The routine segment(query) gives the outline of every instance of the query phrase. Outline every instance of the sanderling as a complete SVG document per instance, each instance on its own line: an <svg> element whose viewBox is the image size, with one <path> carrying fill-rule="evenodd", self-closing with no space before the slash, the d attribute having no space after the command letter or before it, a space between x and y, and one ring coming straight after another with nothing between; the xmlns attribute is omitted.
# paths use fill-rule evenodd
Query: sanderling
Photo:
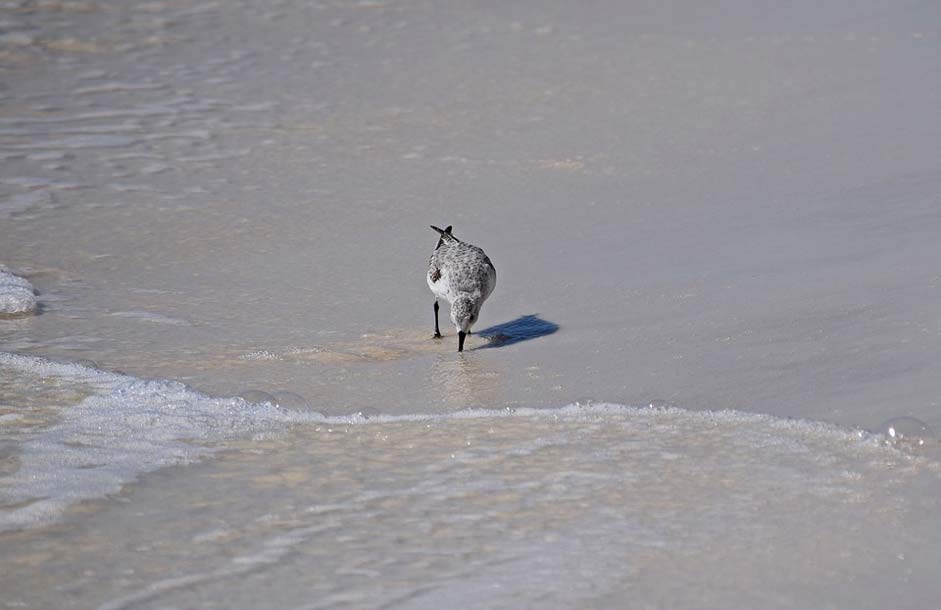
<svg viewBox="0 0 941 610"><path fill-rule="evenodd" d="M438 323L438 298L445 298L450 304L450 317L458 332L459 340L459 352L462 352L466 334L470 333L470 327L477 321L482 304L492 292L496 284L496 270L482 249L462 241L452 235L450 226L443 230L434 226L430 226L441 236L430 259L427 275L427 282L435 297L434 307L435 317L435 338L441 338Z"/></svg>

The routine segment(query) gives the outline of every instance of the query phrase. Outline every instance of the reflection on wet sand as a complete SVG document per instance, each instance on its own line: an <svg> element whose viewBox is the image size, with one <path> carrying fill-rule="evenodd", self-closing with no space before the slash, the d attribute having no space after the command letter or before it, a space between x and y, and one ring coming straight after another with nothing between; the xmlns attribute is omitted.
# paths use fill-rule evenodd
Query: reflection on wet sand
<svg viewBox="0 0 941 610"><path fill-rule="evenodd" d="M431 339L426 331L413 329L389 329L382 331L370 331L353 340L344 340L317 345L278 350L261 349L237 355L239 360L250 361L268 360L301 363L336 364L381 362L406 359L426 354L453 352L450 342ZM467 351L495 347L502 347L546 336L557 332L559 328L557 324L540 318L537 314L531 314L478 331L467 337ZM441 362L453 362L442 357Z"/></svg>
<svg viewBox="0 0 941 610"><path fill-rule="evenodd" d="M458 354L453 343L434 339L425 329L400 328L365 333L354 337L322 337L309 343L207 345L203 348L148 353L148 366L164 371L166 377L186 384L197 391L214 396L246 396L246 392L260 392L274 400L263 397L249 402L271 401L275 404L336 415L372 410L397 412L400 405L420 404L423 408L454 410L469 407L496 408L506 405L506 383L496 384L496 378L504 379L498 353L480 348L489 345L488 339L476 333L468 338L466 352ZM130 367L126 373L141 376L143 367ZM536 375L530 369L526 380L532 382ZM114 370L106 358L102 368Z"/></svg>
<svg viewBox="0 0 941 610"><path fill-rule="evenodd" d="M441 403L450 407L457 408L469 405L495 405L499 387L500 373L485 366L477 358L457 357L450 354L439 354L435 359L429 371L429 383L441 388Z"/></svg>
<svg viewBox="0 0 941 610"><path fill-rule="evenodd" d="M455 408L465 407L469 405L497 405L497 381L500 377L498 371L486 367L486 362L469 354L459 355L454 352L451 344L431 339L427 332L413 329L394 329L389 331L367 333L354 340L336 342L314 346L293 348L281 351L263 350L240 355L240 360L272 360L297 364L341 365L378 363L402 360L436 354L427 375L430 386L440 388L440 404ZM468 337L468 351L489 345L489 339L476 334Z"/></svg>
<svg viewBox="0 0 941 610"><path fill-rule="evenodd" d="M438 340L433 340L428 332L414 329L392 329L388 330L368 332L353 340L343 340L309 346L303 346L285 349L263 349L238 354L238 360L251 361L268 360L298 363L336 364L359 363L372 363L406 359L427 354L453 352L453 344ZM468 337L467 344L469 350L488 345L488 339L476 334Z"/></svg>

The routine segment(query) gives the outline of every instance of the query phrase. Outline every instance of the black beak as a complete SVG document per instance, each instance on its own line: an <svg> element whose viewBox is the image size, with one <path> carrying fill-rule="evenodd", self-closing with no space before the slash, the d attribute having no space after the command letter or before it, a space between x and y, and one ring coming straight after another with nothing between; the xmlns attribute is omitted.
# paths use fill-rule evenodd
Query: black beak
<svg viewBox="0 0 941 610"><path fill-rule="evenodd" d="M466 333L462 331L459 331L459 347L458 351L461 352L463 351L464 341L465 341Z"/></svg>

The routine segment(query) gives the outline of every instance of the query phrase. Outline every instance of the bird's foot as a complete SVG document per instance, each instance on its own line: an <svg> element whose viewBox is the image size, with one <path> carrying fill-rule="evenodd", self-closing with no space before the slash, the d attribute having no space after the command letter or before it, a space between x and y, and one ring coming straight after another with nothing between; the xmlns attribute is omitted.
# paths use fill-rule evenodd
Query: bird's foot
<svg viewBox="0 0 941 610"><path fill-rule="evenodd" d="M435 332L433 336L434 339L441 339L442 337L443 336L439 333L441 332Z"/></svg>

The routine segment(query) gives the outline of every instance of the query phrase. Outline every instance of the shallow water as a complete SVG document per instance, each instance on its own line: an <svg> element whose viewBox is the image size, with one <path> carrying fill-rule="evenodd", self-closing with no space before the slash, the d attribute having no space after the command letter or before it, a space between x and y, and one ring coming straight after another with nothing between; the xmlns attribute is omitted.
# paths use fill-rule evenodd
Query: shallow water
<svg viewBox="0 0 941 610"><path fill-rule="evenodd" d="M198 396L167 384L143 384L75 367L13 358L4 370L44 371L46 384L34 393L51 403L82 399L78 405L58 407L61 417L55 425L29 431L18 458L19 470L5 478L5 496L12 489L20 504L2 509L5 525L31 513L28 496L40 496L36 506L67 508L65 525L48 527L45 535L11 531L0 535L4 572L0 584L16 607L140 608L155 607L258 607L437 608L449 603L475 608L530 607L613 607L628 594L642 607L724 607L738 602L781 608L828 598L837 607L916 607L928 598L938 567L937 499L926 499L919 490L938 485L941 467L934 458L887 447L882 437L821 424L733 412L691 412L673 408L634 409L615 405L582 405L550 410L464 411L448 416L385 416L341 418ZM78 499L116 493L137 474L221 451L213 460L181 471L171 468L126 488L111 502L73 503ZM87 413L104 410L116 397L124 404L120 423ZM74 385L78 377L98 382L99 401ZM238 432L253 439L218 444ZM57 485L42 484L52 474Z"/></svg>
<svg viewBox="0 0 941 610"><path fill-rule="evenodd" d="M502 607L621 607L627 595L637 607L925 607L937 599L939 401L935 365L941 352L939 157L939 9L930 3L724 3L722 12L689 3L501 4L360 2L9 2L0 7L0 259L37 302L32 313L0 317L0 578L5 603L28 607ZM454 225L456 234L486 249L502 279L462 357L452 332L433 342L431 297L421 276L435 238L428 224ZM924 436L926 444L880 445L888 419Z"/></svg>
<svg viewBox="0 0 941 610"><path fill-rule="evenodd" d="M149 607L259 607L437 608L450 603L472 608L617 606L628 594L640 607L722 607L743 603L782 608L827 599L837 607L917 607L933 595L941 534L935 525L939 499L927 492L941 483L941 449L934 438L921 446L889 447L884 436L823 424L735 412L693 412L667 407L634 408L601 404L572 405L561 409L479 410L437 415L327 417L309 410L206 397L169 382L146 382L78 366L4 355L0 367L9 383L0 386L8 455L0 501L0 584L14 607L144 608ZM190 464L213 453L215 457L198 465L137 478L159 468ZM33 397L35 406L19 404L23 393Z"/></svg>
<svg viewBox="0 0 941 610"><path fill-rule="evenodd" d="M84 365L54 363L45 360L0 353L0 370L4 375L0 387L0 414L3 424L2 446L6 467L0 490L0 531L41 526L56 521L69 505L119 492L123 485L133 482L139 475L166 466L191 462L208 452L207 442L217 442L239 437L292 420L271 405L247 403L244 399L216 399L196 393L177 382L144 380L102 372Z"/></svg>

